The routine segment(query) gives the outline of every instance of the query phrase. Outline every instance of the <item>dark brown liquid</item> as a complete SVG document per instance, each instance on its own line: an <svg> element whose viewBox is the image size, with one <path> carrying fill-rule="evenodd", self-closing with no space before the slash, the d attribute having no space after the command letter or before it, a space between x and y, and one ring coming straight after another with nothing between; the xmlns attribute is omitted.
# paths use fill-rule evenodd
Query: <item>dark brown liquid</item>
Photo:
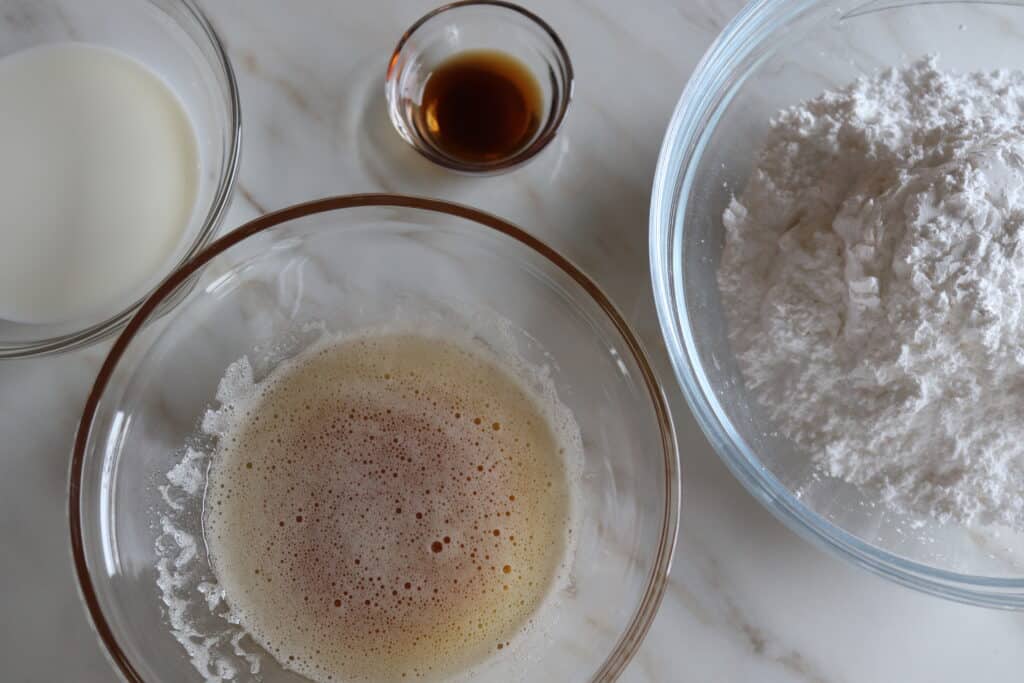
<svg viewBox="0 0 1024 683"><path fill-rule="evenodd" d="M541 120L542 98L537 81L525 66L505 53L489 50L472 50L452 57L435 70L427 80L417 121L421 134L442 154L458 160L477 163L498 161L511 156L531 142Z"/></svg>

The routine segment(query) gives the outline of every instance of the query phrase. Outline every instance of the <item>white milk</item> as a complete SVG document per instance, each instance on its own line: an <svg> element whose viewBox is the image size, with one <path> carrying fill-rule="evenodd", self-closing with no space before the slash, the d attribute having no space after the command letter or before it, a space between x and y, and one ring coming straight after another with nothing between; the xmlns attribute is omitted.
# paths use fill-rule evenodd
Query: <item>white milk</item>
<svg viewBox="0 0 1024 683"><path fill-rule="evenodd" d="M102 47L69 43L37 47L0 60L0 319L29 323L51 323L116 313L170 267L170 257L182 239L190 219L197 191L198 157L194 131L181 103L158 76L127 55Z"/></svg>

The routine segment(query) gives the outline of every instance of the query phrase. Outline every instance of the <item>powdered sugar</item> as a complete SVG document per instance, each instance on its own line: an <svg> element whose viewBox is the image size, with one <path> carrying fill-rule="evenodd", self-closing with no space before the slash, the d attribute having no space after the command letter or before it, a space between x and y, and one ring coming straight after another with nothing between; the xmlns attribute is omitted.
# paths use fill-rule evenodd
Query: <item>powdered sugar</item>
<svg viewBox="0 0 1024 683"><path fill-rule="evenodd" d="M1004 71L964 75L942 72L932 57L822 95L777 115L746 190L725 211L726 244L718 274L732 342L746 382L783 433L809 454L827 473L858 485L899 509L963 523L1001 523L1024 529L1024 159L1024 127L1024 73Z"/></svg>

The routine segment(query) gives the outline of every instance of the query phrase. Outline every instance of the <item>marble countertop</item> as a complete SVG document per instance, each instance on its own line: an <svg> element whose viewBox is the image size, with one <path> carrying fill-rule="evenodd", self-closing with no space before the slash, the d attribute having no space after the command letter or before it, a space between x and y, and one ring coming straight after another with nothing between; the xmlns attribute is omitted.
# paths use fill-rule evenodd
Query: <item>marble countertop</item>
<svg viewBox="0 0 1024 683"><path fill-rule="evenodd" d="M240 81L245 131L241 175L225 230L263 212L318 196L369 191L389 191L430 195L478 206L522 225L568 255L603 286L644 339L671 397L681 445L684 481L682 525L670 586L650 634L622 680L634 683L654 681L744 681L802 683L1018 680L1024 667L1024 615L960 606L910 591L843 564L785 530L733 480L707 444L675 388L656 322L648 275L647 220L650 189L661 137L677 97L700 55L740 5L738 0L647 0L627 6L614 0L537 0L529 4L562 34L576 66L576 97L562 133L542 157L514 173L493 178L471 179L436 170L399 141L385 117L381 79L389 52L400 33L432 4L415 0L340 3L328 0L209 0L204 3L228 46ZM116 680L86 620L73 584L65 509L69 447L84 398L108 345L53 358L0 363L0 598L0 679L13 683Z"/></svg>

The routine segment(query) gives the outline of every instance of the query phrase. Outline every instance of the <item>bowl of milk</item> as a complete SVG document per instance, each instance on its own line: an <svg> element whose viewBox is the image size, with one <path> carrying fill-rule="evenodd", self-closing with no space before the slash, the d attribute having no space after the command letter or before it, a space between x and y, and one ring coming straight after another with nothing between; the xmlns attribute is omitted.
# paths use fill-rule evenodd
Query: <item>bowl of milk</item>
<svg viewBox="0 0 1024 683"><path fill-rule="evenodd" d="M238 167L240 143L240 112L236 83L229 60L210 23L191 0L0 0L0 91L3 101L0 111L0 246L0 358L41 355L85 346L119 330L162 279L211 240L227 208Z"/></svg>

